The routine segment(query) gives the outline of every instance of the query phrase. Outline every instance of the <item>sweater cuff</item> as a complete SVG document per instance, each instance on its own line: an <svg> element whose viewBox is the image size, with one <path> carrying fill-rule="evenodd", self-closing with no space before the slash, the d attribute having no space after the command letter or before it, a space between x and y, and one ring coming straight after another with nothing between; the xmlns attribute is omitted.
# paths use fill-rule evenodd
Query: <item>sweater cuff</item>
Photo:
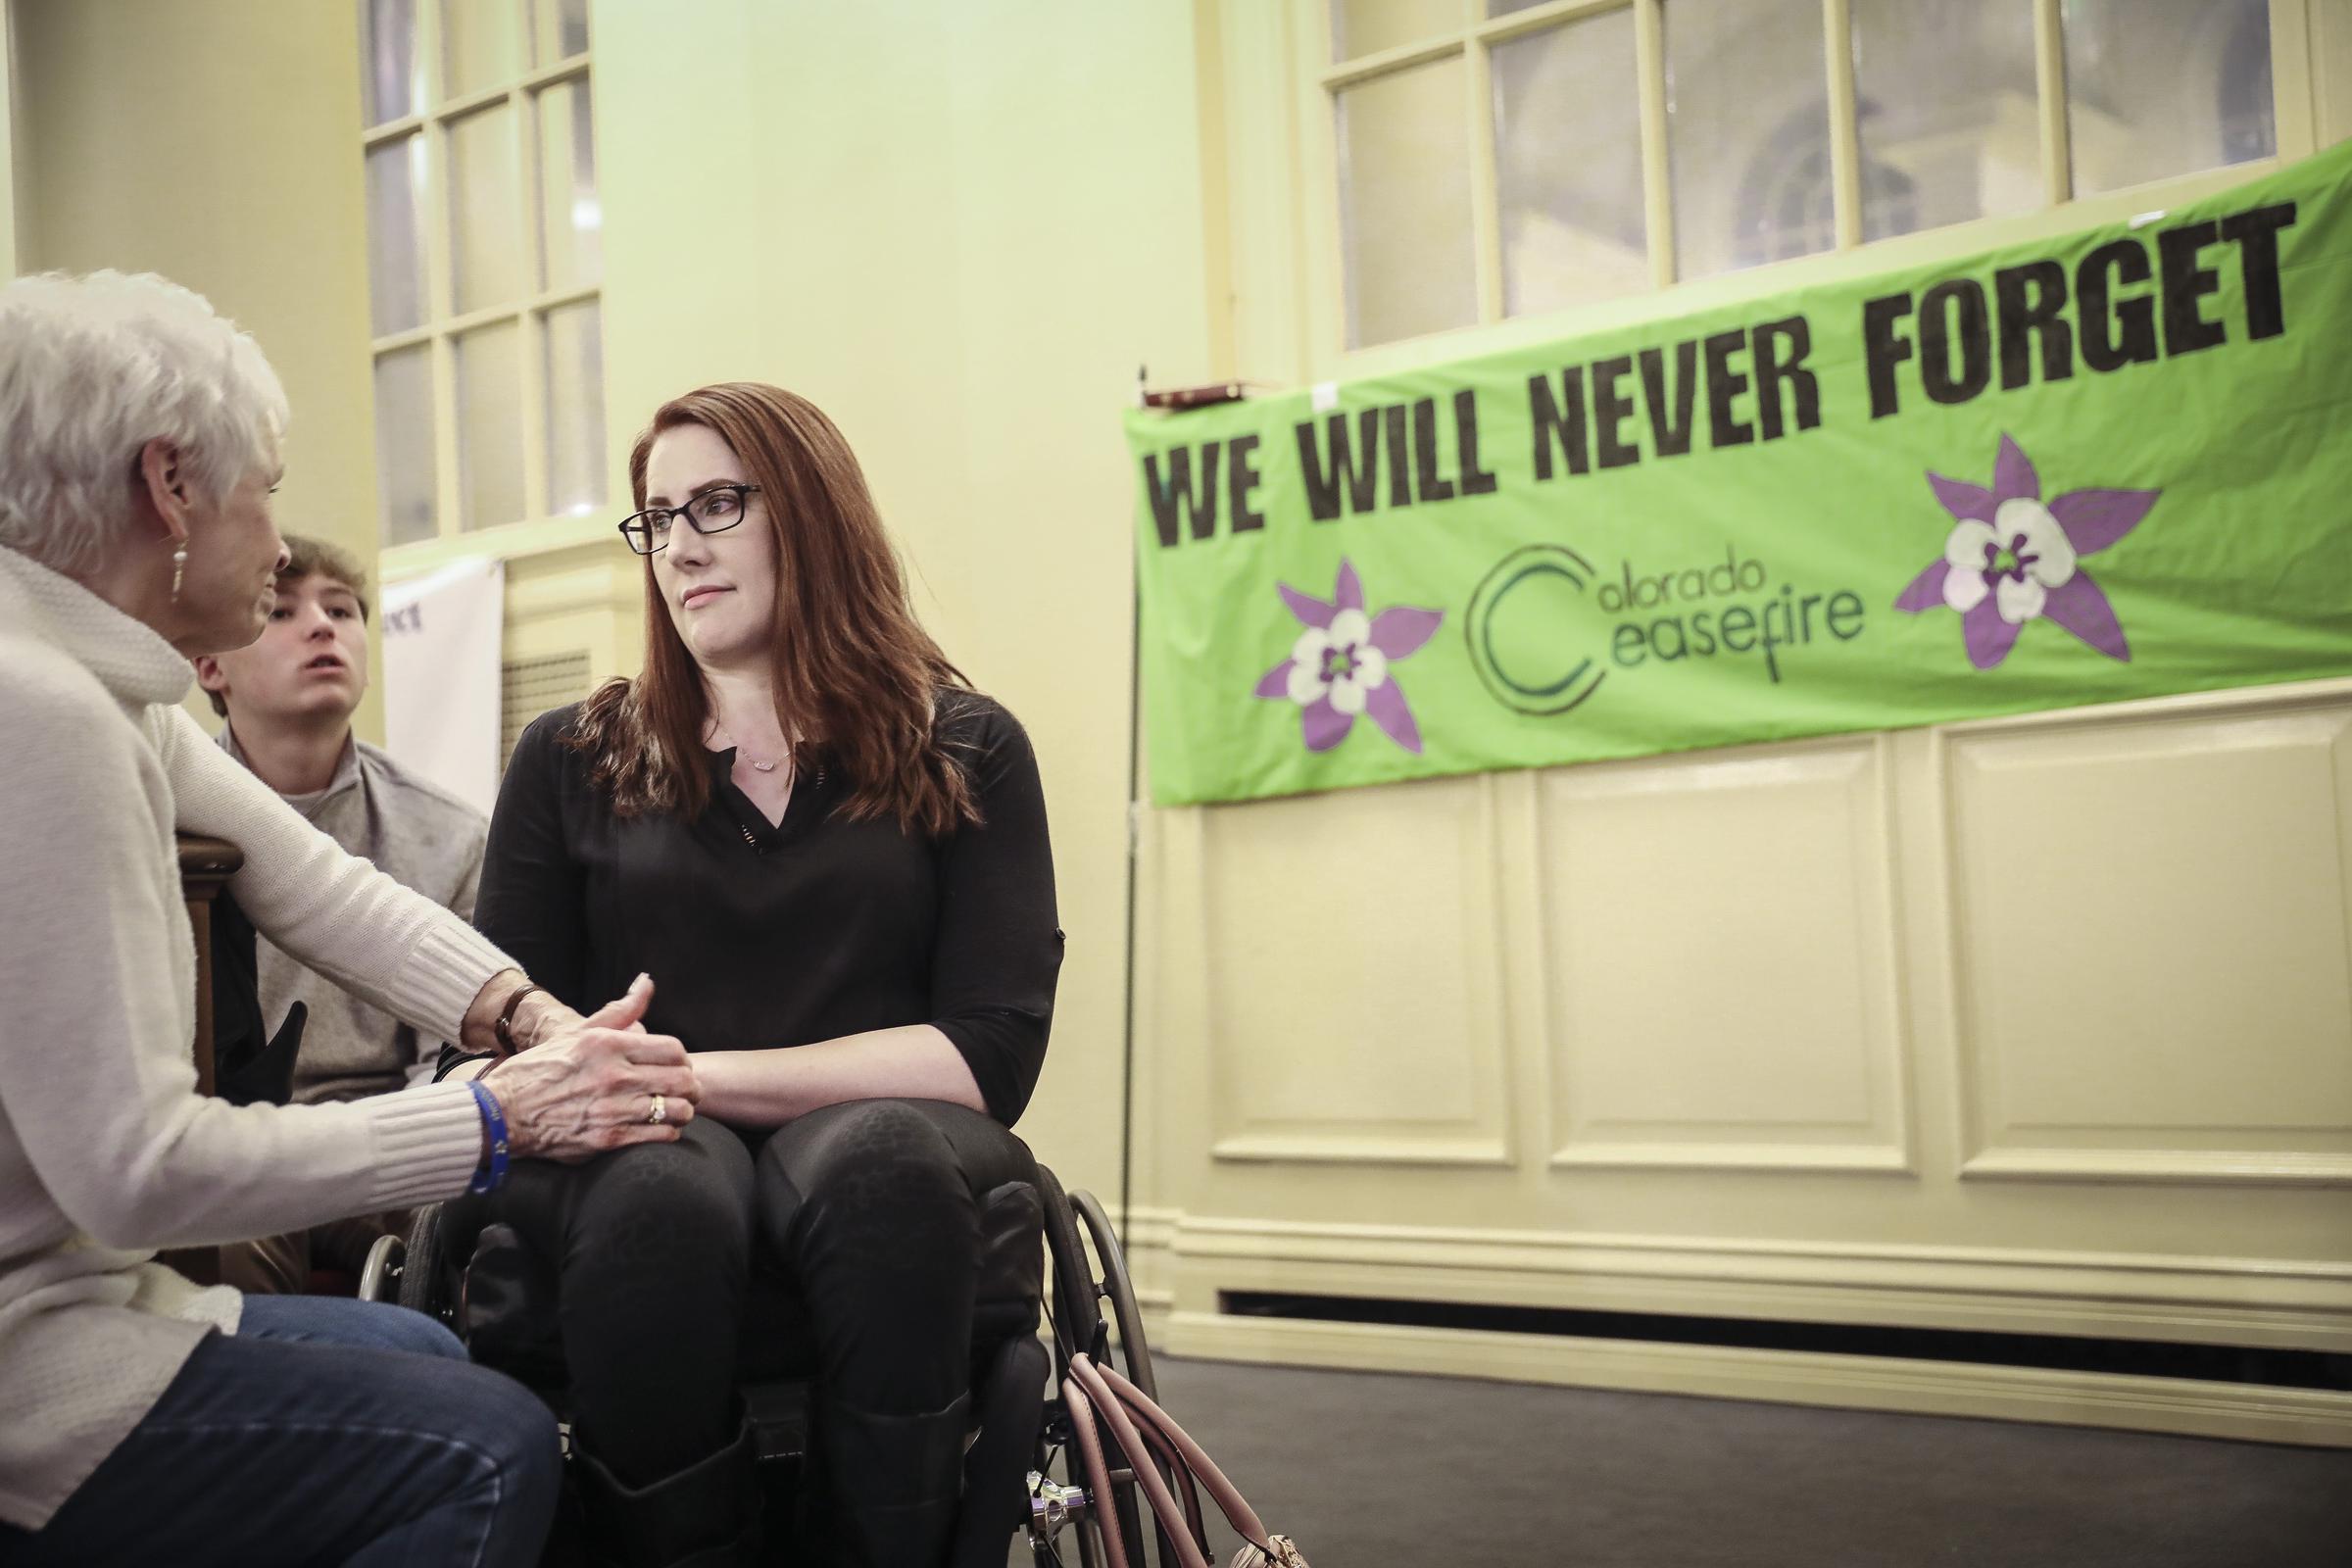
<svg viewBox="0 0 2352 1568"><path fill-rule="evenodd" d="M404 960L390 989L393 994L413 999L424 1015L410 1020L448 1040L460 1039L465 1013L487 983L500 972L521 967L469 926L452 916L428 921Z"/></svg>
<svg viewBox="0 0 2352 1568"><path fill-rule="evenodd" d="M431 1085L359 1102L370 1110L374 1142L374 1194L368 1207L377 1210L411 1207L452 1198L465 1189L480 1164L483 1130L482 1114L470 1086L461 1082Z"/></svg>

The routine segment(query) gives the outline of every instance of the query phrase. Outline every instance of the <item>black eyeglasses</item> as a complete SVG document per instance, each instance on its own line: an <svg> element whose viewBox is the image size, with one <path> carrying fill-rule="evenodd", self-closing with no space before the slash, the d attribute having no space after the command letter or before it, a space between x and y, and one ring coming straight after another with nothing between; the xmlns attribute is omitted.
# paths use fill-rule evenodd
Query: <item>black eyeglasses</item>
<svg viewBox="0 0 2352 1568"><path fill-rule="evenodd" d="M654 508L635 514L618 524L618 529L634 553L647 557L667 547L673 520L683 517L696 532L705 536L735 527L742 521L747 510L746 497L759 491L756 485L737 484L716 486L698 495L681 508Z"/></svg>

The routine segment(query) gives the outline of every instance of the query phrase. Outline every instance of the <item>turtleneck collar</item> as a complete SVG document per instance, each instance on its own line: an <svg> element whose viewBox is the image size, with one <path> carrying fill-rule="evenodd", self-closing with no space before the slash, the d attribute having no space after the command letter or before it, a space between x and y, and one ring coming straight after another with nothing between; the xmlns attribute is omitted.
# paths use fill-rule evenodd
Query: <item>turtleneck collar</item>
<svg viewBox="0 0 2352 1568"><path fill-rule="evenodd" d="M87 668L124 707L180 703L194 683L191 664L150 626L122 612L72 579L45 566L14 548L0 546L0 575L22 592L47 625L53 642Z"/></svg>

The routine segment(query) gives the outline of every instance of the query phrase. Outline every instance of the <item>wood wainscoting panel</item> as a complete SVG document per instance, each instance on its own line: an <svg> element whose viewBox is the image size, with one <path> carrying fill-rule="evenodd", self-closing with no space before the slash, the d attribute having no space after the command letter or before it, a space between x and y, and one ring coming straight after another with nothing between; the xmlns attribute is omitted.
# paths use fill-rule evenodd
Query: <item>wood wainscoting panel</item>
<svg viewBox="0 0 2352 1568"><path fill-rule="evenodd" d="M1494 779L1476 776L1215 808L1202 815L1203 917L1214 961L1206 973L1214 1157L1500 1166L1510 1159Z"/></svg>
<svg viewBox="0 0 2352 1568"><path fill-rule="evenodd" d="M1554 1165L1867 1172L1909 1171L1906 1050L1897 967L1886 742L1874 737L1557 770L1544 777L1539 810Z"/></svg>
<svg viewBox="0 0 2352 1568"><path fill-rule="evenodd" d="M2177 1182L2352 1183L2352 869L2346 865L2352 826L2352 702L2342 694L2289 693L2177 713L1965 726L1945 737L1942 772L1965 1176Z"/></svg>

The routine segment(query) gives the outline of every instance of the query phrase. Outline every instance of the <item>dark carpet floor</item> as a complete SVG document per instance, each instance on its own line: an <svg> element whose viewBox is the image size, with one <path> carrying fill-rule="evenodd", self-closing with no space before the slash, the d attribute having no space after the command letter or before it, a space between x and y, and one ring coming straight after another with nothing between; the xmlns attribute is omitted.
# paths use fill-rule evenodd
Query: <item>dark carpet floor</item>
<svg viewBox="0 0 2352 1568"><path fill-rule="evenodd" d="M1316 1568L2352 1568L2352 1453L2091 1430L1407 1376L1269 1368L1160 1358L1162 1401L1215 1457L1273 1529L1292 1535Z"/></svg>

